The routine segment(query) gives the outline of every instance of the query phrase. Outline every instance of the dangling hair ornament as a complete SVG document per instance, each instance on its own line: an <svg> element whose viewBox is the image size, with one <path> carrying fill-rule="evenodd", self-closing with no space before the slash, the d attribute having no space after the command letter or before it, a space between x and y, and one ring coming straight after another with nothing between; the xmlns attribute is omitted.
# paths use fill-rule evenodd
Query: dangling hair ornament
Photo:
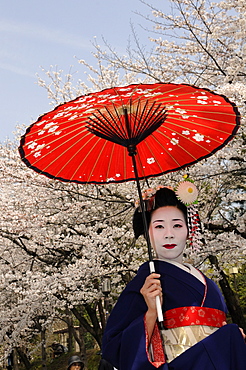
<svg viewBox="0 0 246 370"><path fill-rule="evenodd" d="M188 175L184 175L184 180L179 184L175 190L176 195L179 200L187 206L188 225L189 231L189 237L190 245L194 251L198 251L202 247L201 236L201 223L197 208L198 200L197 202L198 194L198 188L194 185L194 181L189 178Z"/></svg>

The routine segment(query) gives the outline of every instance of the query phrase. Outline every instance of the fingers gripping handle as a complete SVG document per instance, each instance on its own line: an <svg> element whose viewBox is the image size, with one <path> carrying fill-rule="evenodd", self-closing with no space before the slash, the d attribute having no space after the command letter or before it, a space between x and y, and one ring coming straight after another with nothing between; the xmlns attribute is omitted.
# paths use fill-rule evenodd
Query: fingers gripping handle
<svg viewBox="0 0 246 370"><path fill-rule="evenodd" d="M160 296L157 296L156 299L156 305L157 309L158 321L161 323L163 323L164 319L163 318L162 308L161 305ZM150 273L154 273L155 272L155 268L154 263L153 261L149 261Z"/></svg>

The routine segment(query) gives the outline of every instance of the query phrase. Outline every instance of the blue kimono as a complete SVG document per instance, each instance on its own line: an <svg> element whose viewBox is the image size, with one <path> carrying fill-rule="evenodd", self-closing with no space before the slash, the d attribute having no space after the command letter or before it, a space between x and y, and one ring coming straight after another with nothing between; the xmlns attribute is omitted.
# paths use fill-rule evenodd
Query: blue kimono
<svg viewBox="0 0 246 370"><path fill-rule="evenodd" d="M108 320L103 339L103 357L119 370L152 370L157 368L149 361L146 349L146 336L144 322L144 317L147 310L147 306L140 290L149 274L149 265L146 261L139 269L138 273L121 294ZM170 362L160 365L159 370L246 370L246 346L241 333L237 325L233 324L229 324L220 328L215 332L199 342ZM206 285L189 273L170 263L156 260L155 263L155 272L161 274L161 282L163 294L163 312L177 307L200 306L204 298L204 294L205 286L207 286L207 291L205 300L203 306L220 310L226 312L226 306L222 295L216 284L211 280L205 277Z"/></svg>

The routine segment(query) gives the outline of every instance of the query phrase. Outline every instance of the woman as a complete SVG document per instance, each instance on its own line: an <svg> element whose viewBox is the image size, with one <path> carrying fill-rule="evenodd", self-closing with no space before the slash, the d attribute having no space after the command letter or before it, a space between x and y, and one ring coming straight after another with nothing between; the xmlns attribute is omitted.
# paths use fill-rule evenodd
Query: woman
<svg viewBox="0 0 246 370"><path fill-rule="evenodd" d="M236 324L226 325L225 316L227 310L224 300L219 289L214 282L209 279L191 265L183 263L183 252L186 244L187 238L194 237L194 223L188 222L187 208L177 197L174 191L168 188L160 188L155 195L151 194L146 201L146 216L148 224L151 243L156 253L155 268L156 273L149 274L149 264L145 263L141 266L136 276L127 286L121 295L108 320L103 340L103 357L114 365L118 370L149 370L157 368L164 370L241 370L246 369L246 347L242 333ZM156 298L160 296L164 318L165 331L160 332L157 325ZM141 214L138 209L134 214L133 225L136 238L144 233ZM197 229L197 220L194 214L195 224Z"/></svg>

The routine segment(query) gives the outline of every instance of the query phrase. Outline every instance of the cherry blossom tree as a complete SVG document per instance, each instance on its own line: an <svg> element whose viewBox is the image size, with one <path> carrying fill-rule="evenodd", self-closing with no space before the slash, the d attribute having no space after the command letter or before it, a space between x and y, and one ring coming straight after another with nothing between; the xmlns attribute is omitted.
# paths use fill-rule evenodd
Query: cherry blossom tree
<svg viewBox="0 0 246 370"><path fill-rule="evenodd" d="M52 181L29 170L20 160L16 146L5 145L1 147L1 198L2 216L0 225L1 265L1 294L2 322L0 334L2 341L10 347L19 347L36 334L46 330L59 315L65 321L65 311L70 310L83 327L94 337L100 347L102 332L105 322L101 284L103 277L113 274L113 295L116 297L131 275L136 272L138 264L146 257L145 252L135 245L129 224L134 203L132 195L136 190L133 184L126 186L97 187L93 185L64 184L58 181Z"/></svg>

